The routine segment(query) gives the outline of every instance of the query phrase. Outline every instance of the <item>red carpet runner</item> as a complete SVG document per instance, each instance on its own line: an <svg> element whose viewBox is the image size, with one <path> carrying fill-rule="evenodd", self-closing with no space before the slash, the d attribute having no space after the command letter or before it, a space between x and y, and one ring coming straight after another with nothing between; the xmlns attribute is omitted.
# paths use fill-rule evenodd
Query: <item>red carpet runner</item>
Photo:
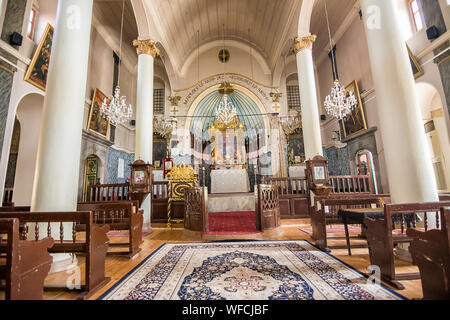
<svg viewBox="0 0 450 320"><path fill-rule="evenodd" d="M229 212L227 213L209 213L209 231L206 235L241 235L256 234L260 232L256 228L256 212Z"/></svg>

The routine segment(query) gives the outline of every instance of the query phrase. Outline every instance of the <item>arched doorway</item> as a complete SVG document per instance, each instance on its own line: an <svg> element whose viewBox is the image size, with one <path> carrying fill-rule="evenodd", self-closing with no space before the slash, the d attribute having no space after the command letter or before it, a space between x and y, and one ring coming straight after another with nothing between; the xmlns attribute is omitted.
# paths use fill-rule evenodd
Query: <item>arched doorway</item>
<svg viewBox="0 0 450 320"><path fill-rule="evenodd" d="M86 158L84 167L83 190L82 197L83 201L89 201L90 191L89 193L90 189L89 186L96 183L98 178L99 178L99 170L100 162L99 158L95 155L91 155Z"/></svg>
<svg viewBox="0 0 450 320"><path fill-rule="evenodd" d="M418 83L416 86L422 113L422 118L426 134L433 167L439 192L448 192L450 188L450 144L447 125L443 110L442 101L438 92L431 84L425 83Z"/></svg>
<svg viewBox="0 0 450 320"><path fill-rule="evenodd" d="M43 95L33 93L25 96L19 102L16 114L17 119L20 124L20 138L17 156L17 162L14 181L13 201L16 206L30 206L32 196L38 147L44 98Z"/></svg>
<svg viewBox="0 0 450 320"><path fill-rule="evenodd" d="M370 175L371 177L375 193L378 193L378 191L376 179L375 168L373 158L371 151L365 149L363 150L358 151L356 159L357 169L357 174L360 175Z"/></svg>
<svg viewBox="0 0 450 320"><path fill-rule="evenodd" d="M20 124L16 116L15 120L11 142L7 171L5 182L5 186L2 205L5 206L9 206L13 205L13 197L14 183L17 165L17 160L19 148L20 136Z"/></svg>

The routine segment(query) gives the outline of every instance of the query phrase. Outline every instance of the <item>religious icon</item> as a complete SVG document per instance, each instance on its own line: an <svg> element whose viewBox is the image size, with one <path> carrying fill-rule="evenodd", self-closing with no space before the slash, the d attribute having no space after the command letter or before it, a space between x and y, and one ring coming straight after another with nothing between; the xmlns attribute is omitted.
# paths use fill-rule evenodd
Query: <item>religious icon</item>
<svg viewBox="0 0 450 320"><path fill-rule="evenodd" d="M137 184L141 184L145 183L145 172L143 171L135 171L134 174L134 183Z"/></svg>
<svg viewBox="0 0 450 320"><path fill-rule="evenodd" d="M352 92L355 96L357 98L358 104L352 112L352 113L342 119L340 123L344 132L344 136L348 137L355 134L359 132L367 129L367 126L364 112L359 90L358 85L356 80L355 80L346 87L346 93Z"/></svg>
<svg viewBox="0 0 450 320"><path fill-rule="evenodd" d="M44 91L46 90L46 86L49 66L53 40L54 28L49 24L48 24L41 40L32 60L25 76L24 80L32 84L38 88Z"/></svg>
<svg viewBox="0 0 450 320"><path fill-rule="evenodd" d="M314 167L314 180L325 180L325 172L324 167Z"/></svg>
<svg viewBox="0 0 450 320"><path fill-rule="evenodd" d="M103 138L107 138L107 134L109 126L109 122L105 116L101 114L100 108L103 103L104 99L106 98L107 103L110 103L110 99L106 97L107 96L98 89L95 89L92 101L90 114L89 119L88 127L89 131L90 131L102 136Z"/></svg>

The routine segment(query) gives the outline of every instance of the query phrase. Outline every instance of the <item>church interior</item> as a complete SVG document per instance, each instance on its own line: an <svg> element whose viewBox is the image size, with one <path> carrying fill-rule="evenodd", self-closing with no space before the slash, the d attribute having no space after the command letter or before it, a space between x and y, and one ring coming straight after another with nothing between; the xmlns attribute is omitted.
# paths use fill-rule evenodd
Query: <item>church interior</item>
<svg viewBox="0 0 450 320"><path fill-rule="evenodd" d="M411 300L450 300L450 0L0 0L0 300Z"/></svg>

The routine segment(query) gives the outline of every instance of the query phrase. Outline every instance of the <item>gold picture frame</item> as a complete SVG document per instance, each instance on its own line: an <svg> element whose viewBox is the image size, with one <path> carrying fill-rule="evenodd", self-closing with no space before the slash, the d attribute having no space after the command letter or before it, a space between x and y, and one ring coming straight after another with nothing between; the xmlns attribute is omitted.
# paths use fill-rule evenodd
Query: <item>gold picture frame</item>
<svg viewBox="0 0 450 320"><path fill-rule="evenodd" d="M359 89L357 80L353 80L349 85L347 85L345 89L347 93L351 91L355 96L357 100L358 106L354 109L352 113L341 120L340 119L340 123L344 133L344 137L347 138L367 129L367 125L364 111Z"/></svg>
<svg viewBox="0 0 450 320"><path fill-rule="evenodd" d="M103 92L96 88L95 88L90 109L88 124L88 131L100 136L108 140L108 135L110 127L110 124L106 117L100 114L100 109L103 102L106 97L108 103L112 102Z"/></svg>
<svg viewBox="0 0 450 320"><path fill-rule="evenodd" d="M408 45L407 44L407 48L410 60L411 66L413 73L415 79L417 79L423 75L424 75L424 72L422 68L418 62L416 58L413 54Z"/></svg>
<svg viewBox="0 0 450 320"><path fill-rule="evenodd" d="M29 83L44 91L46 90L46 86L51 53L53 40L54 30L53 26L47 24L46 28L36 51L25 75L24 80Z"/></svg>

